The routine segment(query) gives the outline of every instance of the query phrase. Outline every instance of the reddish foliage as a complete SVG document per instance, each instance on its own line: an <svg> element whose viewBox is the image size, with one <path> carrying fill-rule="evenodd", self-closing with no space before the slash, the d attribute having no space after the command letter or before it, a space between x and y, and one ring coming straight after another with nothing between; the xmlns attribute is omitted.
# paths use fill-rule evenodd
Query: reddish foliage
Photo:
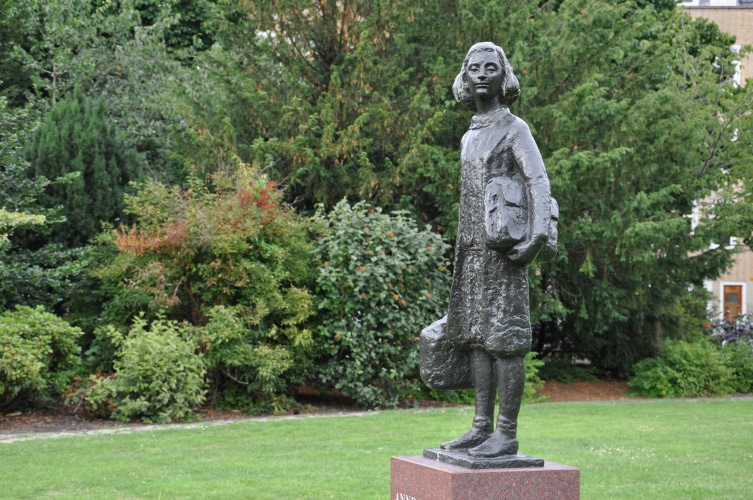
<svg viewBox="0 0 753 500"><path fill-rule="evenodd" d="M116 235L116 239L115 243L120 251L130 253L141 256L148 252L154 252L163 254L180 249L184 247L188 235L187 228L187 223L184 221L175 221L177 222L167 224L162 228L158 229L156 234L151 234L143 230L138 229L135 224L129 229L121 225L120 230L114 231Z"/></svg>
<svg viewBox="0 0 753 500"><path fill-rule="evenodd" d="M275 191L277 185L275 181L270 181L263 187L257 187L250 191L244 188L238 189L236 195L243 209L247 210L251 204L255 206L264 213L261 223L265 224L272 220L273 216L273 212L276 208Z"/></svg>

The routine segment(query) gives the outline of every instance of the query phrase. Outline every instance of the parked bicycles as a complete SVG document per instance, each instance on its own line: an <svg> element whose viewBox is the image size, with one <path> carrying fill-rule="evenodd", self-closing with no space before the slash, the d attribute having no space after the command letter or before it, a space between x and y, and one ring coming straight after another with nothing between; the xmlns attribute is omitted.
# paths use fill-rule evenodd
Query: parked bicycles
<svg viewBox="0 0 753 500"><path fill-rule="evenodd" d="M749 314L733 316L728 314L721 320L710 324L711 334L711 338L721 343L722 346L733 343L744 342L753 345L753 337L752 333L753 327L753 322Z"/></svg>

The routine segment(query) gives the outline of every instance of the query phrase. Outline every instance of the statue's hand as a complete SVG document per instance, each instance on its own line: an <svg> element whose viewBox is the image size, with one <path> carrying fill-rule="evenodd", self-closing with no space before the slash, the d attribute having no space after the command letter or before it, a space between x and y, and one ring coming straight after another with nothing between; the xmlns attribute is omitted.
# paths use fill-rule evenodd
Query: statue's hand
<svg viewBox="0 0 753 500"><path fill-rule="evenodd" d="M534 259L546 242L549 236L545 234L536 234L533 238L525 240L512 248L507 254L507 257L514 262L523 263L529 263Z"/></svg>

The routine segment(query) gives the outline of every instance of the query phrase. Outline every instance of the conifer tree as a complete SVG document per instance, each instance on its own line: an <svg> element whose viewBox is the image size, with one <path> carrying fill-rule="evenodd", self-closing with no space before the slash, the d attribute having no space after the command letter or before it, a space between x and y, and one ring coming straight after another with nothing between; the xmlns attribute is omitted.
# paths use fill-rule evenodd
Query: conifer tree
<svg viewBox="0 0 753 500"><path fill-rule="evenodd" d="M395 1L349 2L300 0L262 0L238 4L248 23L223 42L238 55L226 69L228 90L239 101L231 115L242 151L248 151L248 160L269 167L270 175L290 184L287 194L305 208L319 201L330 207L344 197L367 200L386 209L407 208L453 239L459 194L458 145L473 113L456 105L449 89L469 46L488 39L504 47L521 82L522 96L511 110L530 125L548 169L553 191L561 206L561 249L556 260L541 267L532 278L532 300L540 334L535 348L592 360L595 364L618 375L626 375L636 360L654 354L662 338L688 334L705 312L703 299L689 294L688 289L701 290L703 280L719 275L732 260L728 249L708 246L728 234L751 234L749 182L753 136L750 121L753 91L730 86L734 40L709 22L696 21L668 0L439 1L435 2ZM692 228L693 203L714 192L734 193L736 202L718 203Z"/></svg>
<svg viewBox="0 0 753 500"><path fill-rule="evenodd" d="M101 100L89 98L78 88L72 95L62 100L52 109L36 132L27 153L27 158L31 165L30 171L33 176L55 179L74 173L79 175L66 183L51 183L39 198L39 204L47 208L62 206L60 214L66 217L66 221L54 226L48 239L72 247L82 246L99 231L102 222L117 223L121 216L123 194L131 180L135 180L140 176L141 168L140 160L133 150L126 147L107 117L105 106Z"/></svg>

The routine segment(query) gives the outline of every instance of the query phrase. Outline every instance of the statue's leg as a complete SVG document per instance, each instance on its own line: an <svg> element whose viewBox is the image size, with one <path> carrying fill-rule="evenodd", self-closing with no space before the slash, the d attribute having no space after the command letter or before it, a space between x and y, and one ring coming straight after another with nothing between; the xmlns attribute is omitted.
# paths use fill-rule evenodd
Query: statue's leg
<svg viewBox="0 0 753 500"><path fill-rule="evenodd" d="M478 446L469 450L469 455L486 458L518 454L518 442L516 438L517 420L525 384L525 366L523 357L496 359L496 370L498 379L500 406L496 429L486 441Z"/></svg>
<svg viewBox="0 0 753 500"><path fill-rule="evenodd" d="M484 350L480 349L473 349L470 356L473 373L475 396L475 413L471 429L457 439L442 444L440 448L448 450L464 450L479 445L488 439L493 430L493 420L496 397L496 380L493 357Z"/></svg>

